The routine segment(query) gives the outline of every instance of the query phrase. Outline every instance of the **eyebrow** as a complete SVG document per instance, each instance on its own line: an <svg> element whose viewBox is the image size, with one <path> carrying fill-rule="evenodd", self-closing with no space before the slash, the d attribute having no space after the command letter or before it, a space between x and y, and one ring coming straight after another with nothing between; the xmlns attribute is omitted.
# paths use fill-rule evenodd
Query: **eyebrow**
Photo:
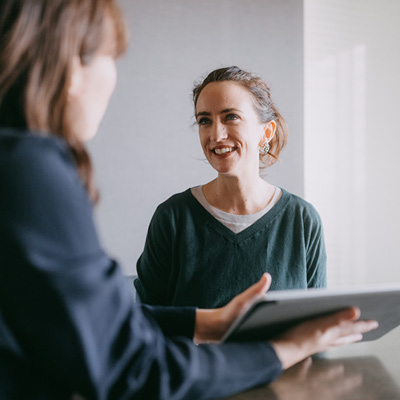
<svg viewBox="0 0 400 400"><path fill-rule="evenodd" d="M220 110L220 114L224 114L227 113L234 111L236 112L241 110L239 110L234 108L228 108L221 111ZM198 113L195 114L196 118L198 118L200 116L210 116L211 114L211 113L206 111L202 111Z"/></svg>

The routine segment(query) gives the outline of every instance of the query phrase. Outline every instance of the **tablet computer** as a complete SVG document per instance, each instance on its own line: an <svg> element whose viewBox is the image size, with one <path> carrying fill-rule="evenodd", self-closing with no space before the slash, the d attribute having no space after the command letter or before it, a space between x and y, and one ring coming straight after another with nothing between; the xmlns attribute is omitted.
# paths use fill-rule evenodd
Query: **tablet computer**
<svg viewBox="0 0 400 400"><path fill-rule="evenodd" d="M250 309L235 321L225 335L222 341L267 340L303 321L313 318L326 315L354 306L361 309L361 320L376 320L380 323L377 329L363 335L363 341L375 340L400 324L400 283L392 285L373 285L356 288L292 290L284 291L274 291L267 293L265 297L255 302Z"/></svg>

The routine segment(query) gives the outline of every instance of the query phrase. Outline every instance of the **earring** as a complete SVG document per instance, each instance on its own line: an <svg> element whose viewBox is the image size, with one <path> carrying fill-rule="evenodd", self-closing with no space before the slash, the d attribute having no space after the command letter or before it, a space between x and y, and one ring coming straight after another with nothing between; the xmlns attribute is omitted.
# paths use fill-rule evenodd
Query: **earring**
<svg viewBox="0 0 400 400"><path fill-rule="evenodd" d="M262 156L267 155L270 149L269 143L266 139L265 142L261 144L258 145L258 150L260 155Z"/></svg>

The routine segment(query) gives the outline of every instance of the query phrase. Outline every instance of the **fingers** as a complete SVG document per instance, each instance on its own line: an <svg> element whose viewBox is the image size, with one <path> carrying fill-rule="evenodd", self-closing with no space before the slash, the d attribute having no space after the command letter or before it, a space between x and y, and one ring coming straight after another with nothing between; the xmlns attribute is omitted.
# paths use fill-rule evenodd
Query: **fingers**
<svg viewBox="0 0 400 400"><path fill-rule="evenodd" d="M363 334L377 328L378 326L378 321L358 321L356 322L349 322L348 324L340 326L339 336L333 344L333 346L337 346L345 344L353 343L362 340Z"/></svg>
<svg viewBox="0 0 400 400"><path fill-rule="evenodd" d="M360 311L357 307L352 307L327 316L321 317L307 321L277 336L274 340L270 341L274 348L285 369L313 354L325 351L335 346L351 343L362 340L362 334L370 331L378 327L377 321L357 321L360 317Z"/></svg>
<svg viewBox="0 0 400 400"><path fill-rule="evenodd" d="M340 311L328 317L332 317L331 318L333 324L337 324L343 321L355 321L359 319L361 314L360 309L356 307L351 307L344 310Z"/></svg>
<svg viewBox="0 0 400 400"><path fill-rule="evenodd" d="M353 343L362 340L362 334L370 331L378 327L377 321L359 321L360 315L360 310L354 306L345 310L336 313L326 317L319 322L326 327L322 331L324 332L327 340L330 344L330 346L336 346Z"/></svg>
<svg viewBox="0 0 400 400"><path fill-rule="evenodd" d="M364 336L360 333L355 333L357 334L354 334L338 338L332 345L333 346L339 346L347 344L349 344L361 341L363 337Z"/></svg>
<svg viewBox="0 0 400 400"><path fill-rule="evenodd" d="M360 318L360 310L356 307L352 307L345 309L326 316L320 317L315 320L318 326L324 330L328 330L336 327L338 329L345 326L351 326L351 322L352 323L356 321Z"/></svg>
<svg viewBox="0 0 400 400"><path fill-rule="evenodd" d="M255 300L265 295L271 284L272 278L268 273L264 273L259 281L251 286L246 290L240 294L235 297L227 306L233 308L238 316L239 315L247 311L249 307L253 304Z"/></svg>
<svg viewBox="0 0 400 400"><path fill-rule="evenodd" d="M259 281L251 286L246 290L238 295L233 299L226 305L216 310L219 316L219 326L223 328L221 328L224 334L227 328L241 315L249 309L256 299L265 295L271 284L272 278L268 273L264 273Z"/></svg>
<svg viewBox="0 0 400 400"><path fill-rule="evenodd" d="M270 274L266 273L264 273L259 281L254 284L247 289L239 295L238 296L242 302L253 301L257 298L263 296L268 290L271 284L272 279Z"/></svg>
<svg viewBox="0 0 400 400"><path fill-rule="evenodd" d="M264 295L268 290L271 284L272 279L270 274L266 273L264 273L258 282L257 282L248 288L249 293L253 295Z"/></svg>
<svg viewBox="0 0 400 400"><path fill-rule="evenodd" d="M269 290L272 280L272 278L270 274L266 273L264 273L259 281L250 287L249 289L255 296L257 295L261 296L267 294L265 293Z"/></svg>

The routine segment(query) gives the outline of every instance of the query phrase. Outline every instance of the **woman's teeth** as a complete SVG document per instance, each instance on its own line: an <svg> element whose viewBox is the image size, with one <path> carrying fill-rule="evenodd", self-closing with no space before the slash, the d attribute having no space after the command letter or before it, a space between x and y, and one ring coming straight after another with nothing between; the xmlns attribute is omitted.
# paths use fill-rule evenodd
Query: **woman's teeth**
<svg viewBox="0 0 400 400"><path fill-rule="evenodd" d="M226 148L217 148L212 150L215 154L219 155L232 152L235 149L233 148L230 147Z"/></svg>

